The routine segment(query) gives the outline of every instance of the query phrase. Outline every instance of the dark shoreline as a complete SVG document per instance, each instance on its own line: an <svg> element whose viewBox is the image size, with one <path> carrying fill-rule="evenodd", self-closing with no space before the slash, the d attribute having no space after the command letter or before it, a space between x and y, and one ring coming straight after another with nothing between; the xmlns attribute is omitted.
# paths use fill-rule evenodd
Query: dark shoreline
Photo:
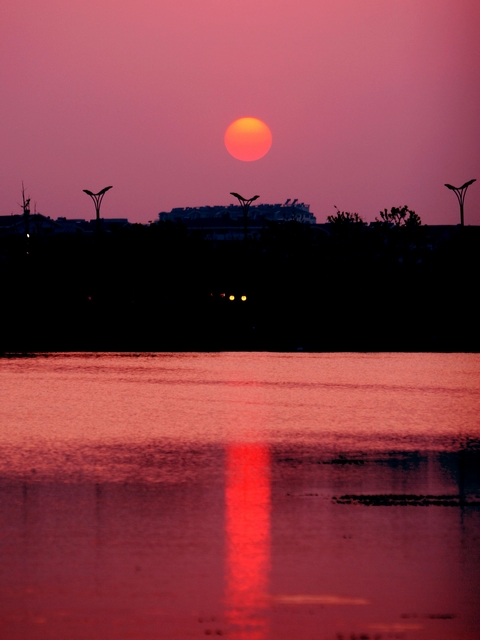
<svg viewBox="0 0 480 640"><path fill-rule="evenodd" d="M478 289L480 274L480 233L478 227L453 227L436 231L424 226L410 228L348 226L328 232L298 223L272 224L258 235L243 241L214 242L177 224L163 223L95 236L0 236L0 353L47 352L150 352L266 351L283 352L480 352Z"/></svg>

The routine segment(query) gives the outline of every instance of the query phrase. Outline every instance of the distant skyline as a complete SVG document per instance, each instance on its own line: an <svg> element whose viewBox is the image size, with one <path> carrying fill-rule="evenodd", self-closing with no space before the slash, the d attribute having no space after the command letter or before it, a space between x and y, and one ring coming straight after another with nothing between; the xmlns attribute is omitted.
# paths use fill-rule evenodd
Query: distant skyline
<svg viewBox="0 0 480 640"><path fill-rule="evenodd" d="M459 210L455 195L444 187L445 182L458 186L475 177L479 181L470 187L465 204L465 224L480 224L480 3L476 0L274 0L88 0L3 0L0 12L0 149L0 216L20 212L21 180L38 212L53 217L94 218L93 205L82 189L96 191L113 184L102 205L102 215L144 223L175 207L234 204L231 190L248 197L260 193L260 202L283 202L292 197L308 204L320 223L338 209L358 212L367 222L375 219L381 209L407 204L428 224L458 224ZM269 153L255 162L242 162L230 156L224 145L225 130L235 119L251 115L267 123L274 139Z"/></svg>

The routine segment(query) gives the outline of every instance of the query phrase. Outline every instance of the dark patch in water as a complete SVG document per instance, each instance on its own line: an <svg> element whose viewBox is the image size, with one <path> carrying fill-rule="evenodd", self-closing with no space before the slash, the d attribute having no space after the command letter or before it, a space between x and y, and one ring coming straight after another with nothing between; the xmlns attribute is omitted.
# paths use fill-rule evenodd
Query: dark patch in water
<svg viewBox="0 0 480 640"><path fill-rule="evenodd" d="M331 499L338 504L361 504L367 506L445 506L449 507L468 506L480 506L480 500L468 500L456 495L427 495L405 494L390 494L358 495L348 494L337 497L335 496Z"/></svg>
<svg viewBox="0 0 480 640"><path fill-rule="evenodd" d="M286 495L290 497L318 497L319 494L317 493L313 493L295 494L287 493Z"/></svg>
<svg viewBox="0 0 480 640"><path fill-rule="evenodd" d="M325 461L319 462L319 464L344 465L364 465L366 462L362 459L354 459L348 458L340 454L338 457L329 461Z"/></svg>
<svg viewBox="0 0 480 640"><path fill-rule="evenodd" d="M400 614L402 619L438 619L443 620L452 619L456 618L456 615L452 613L445 613L425 614L409 613Z"/></svg>
<svg viewBox="0 0 480 640"><path fill-rule="evenodd" d="M390 633L384 634L376 633L371 635L366 633L358 634L353 633L351 634L344 634L338 633L336 636L336 640L381 640L389 638L390 639L401 640L405 637L403 633Z"/></svg>

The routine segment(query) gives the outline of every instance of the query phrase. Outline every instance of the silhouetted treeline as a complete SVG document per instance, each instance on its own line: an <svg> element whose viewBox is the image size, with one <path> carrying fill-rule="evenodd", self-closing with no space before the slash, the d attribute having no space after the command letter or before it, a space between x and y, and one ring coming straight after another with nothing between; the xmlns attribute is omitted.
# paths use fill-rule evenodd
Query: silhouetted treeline
<svg viewBox="0 0 480 640"><path fill-rule="evenodd" d="M475 351L479 350L477 298L480 269L479 232L478 227L452 228L442 236L425 226L396 227L381 221L377 225L349 224L330 225L328 230L292 222L271 224L256 237L241 241L211 241L176 224L136 225L113 233L96 236L0 237L1 312L0 352L59 350L297 350L412 350L429 351L444 350Z"/></svg>

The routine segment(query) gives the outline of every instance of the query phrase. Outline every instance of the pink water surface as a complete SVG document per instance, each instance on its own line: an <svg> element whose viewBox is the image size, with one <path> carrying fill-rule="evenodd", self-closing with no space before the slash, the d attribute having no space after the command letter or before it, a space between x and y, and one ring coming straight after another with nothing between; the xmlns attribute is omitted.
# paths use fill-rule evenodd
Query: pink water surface
<svg viewBox="0 0 480 640"><path fill-rule="evenodd" d="M478 639L480 579L480 355L470 354L52 354L0 359L0 626L2 639L125 639L227 637L237 640L268 640L300 637L309 640ZM367 505L361 497L413 495L409 504ZM342 504L341 497L354 494L361 499Z"/></svg>

